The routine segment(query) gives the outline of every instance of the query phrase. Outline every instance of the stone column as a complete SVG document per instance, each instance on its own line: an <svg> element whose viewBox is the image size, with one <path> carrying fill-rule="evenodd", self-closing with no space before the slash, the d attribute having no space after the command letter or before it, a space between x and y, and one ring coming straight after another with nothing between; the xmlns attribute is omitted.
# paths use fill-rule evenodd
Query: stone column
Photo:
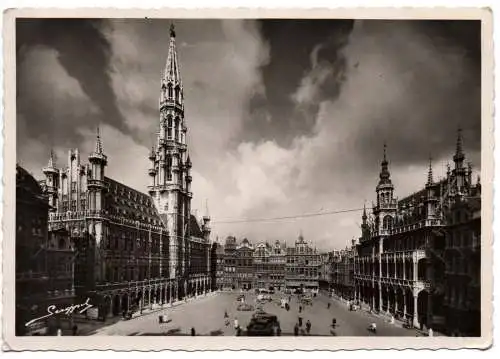
<svg viewBox="0 0 500 359"><path fill-rule="evenodd" d="M418 293L415 292L413 293L414 307L413 324L415 327L419 327L418 312Z"/></svg>
<svg viewBox="0 0 500 359"><path fill-rule="evenodd" d="M112 318L113 316L113 300L111 297L110 302L109 311L106 316L109 318ZM104 300L106 310L108 309L106 304L106 300Z"/></svg>
<svg viewBox="0 0 500 359"><path fill-rule="evenodd" d="M168 294L169 298L169 302L171 306L173 302L173 286L171 281L169 281L169 292Z"/></svg>
<svg viewBox="0 0 500 359"><path fill-rule="evenodd" d="M395 288L394 291L394 314L397 314L398 312L398 293Z"/></svg>
<svg viewBox="0 0 500 359"><path fill-rule="evenodd" d="M148 291L148 303L149 309L152 309L151 293L151 286Z"/></svg>
<svg viewBox="0 0 500 359"><path fill-rule="evenodd" d="M407 304L406 299L407 301L407 296L406 289L403 293L403 315L406 319Z"/></svg>
<svg viewBox="0 0 500 359"><path fill-rule="evenodd" d="M375 287L376 289L376 284L372 284L371 302L371 306L372 310L376 310L376 294Z"/></svg>
<svg viewBox="0 0 500 359"><path fill-rule="evenodd" d="M382 299L382 286L379 282L379 306L378 310L381 311L382 311L383 306L381 305L383 304Z"/></svg>
<svg viewBox="0 0 500 359"><path fill-rule="evenodd" d="M427 328L432 328L433 323L432 320L433 316L432 305L432 293L428 293L428 297L427 314Z"/></svg>

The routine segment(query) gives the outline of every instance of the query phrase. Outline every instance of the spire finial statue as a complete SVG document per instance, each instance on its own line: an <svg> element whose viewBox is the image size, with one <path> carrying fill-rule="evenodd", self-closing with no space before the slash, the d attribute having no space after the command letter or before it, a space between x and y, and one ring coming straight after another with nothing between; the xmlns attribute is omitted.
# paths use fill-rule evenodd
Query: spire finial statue
<svg viewBox="0 0 500 359"><path fill-rule="evenodd" d="M104 153L103 152L101 140L100 135L100 128L101 127L97 126L97 138L95 150L95 153L100 154Z"/></svg>
<svg viewBox="0 0 500 359"><path fill-rule="evenodd" d="M50 153L49 161L48 166L50 168L54 168L55 166L55 159L53 148L51 148Z"/></svg>
<svg viewBox="0 0 500 359"><path fill-rule="evenodd" d="M206 199L205 204L205 217L209 217L208 201L208 199Z"/></svg>
<svg viewBox="0 0 500 359"><path fill-rule="evenodd" d="M171 22L170 29L170 37L174 37L175 39L176 35L175 30L175 25L172 23Z"/></svg>
<svg viewBox="0 0 500 359"><path fill-rule="evenodd" d="M429 164L428 175L427 184L429 185L433 184L433 179L432 162L432 157L433 156L429 155Z"/></svg>
<svg viewBox="0 0 500 359"><path fill-rule="evenodd" d="M387 151L387 144L384 140L383 153L383 159L381 165L381 171L379 176L380 178L379 185L384 184L391 184L390 175L389 168L388 170Z"/></svg>
<svg viewBox="0 0 500 359"><path fill-rule="evenodd" d="M462 166L463 161L465 157L463 151L463 149L462 128L460 127L459 126L458 130L456 148L456 152L454 156L453 157L454 162L455 160L456 166L457 166L461 168Z"/></svg>

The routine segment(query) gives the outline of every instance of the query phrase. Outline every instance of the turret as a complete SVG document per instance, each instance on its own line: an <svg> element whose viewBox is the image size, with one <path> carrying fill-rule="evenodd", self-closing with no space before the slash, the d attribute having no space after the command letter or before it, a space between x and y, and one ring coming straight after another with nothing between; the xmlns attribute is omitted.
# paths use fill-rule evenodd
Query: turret
<svg viewBox="0 0 500 359"><path fill-rule="evenodd" d="M393 195L394 191L394 187L390 178L390 173L388 168L387 153L387 147L384 142L383 158L381 165L381 171L379 177L380 178L376 188L377 198L377 203L373 211L375 218L377 230L379 233L383 233L380 231L387 231L391 229L393 224L397 208L397 202Z"/></svg>
<svg viewBox="0 0 500 359"><path fill-rule="evenodd" d="M462 194L465 185L466 175L466 169L464 166L464 162L465 156L463 151L462 136L462 129L460 128L458 129L456 149L455 156L454 154L453 158L455 165L454 174L456 177L456 186L457 194Z"/></svg>
<svg viewBox="0 0 500 359"><path fill-rule="evenodd" d="M211 230L210 223L210 217L208 209L208 201L207 199L206 204L205 213L202 218L202 228L203 236L207 242L209 241L210 237Z"/></svg>
<svg viewBox="0 0 500 359"><path fill-rule="evenodd" d="M151 150L149 155L150 165L148 172L149 176L150 176L151 186L153 186L155 185L155 181L156 173L157 173L155 165L156 159L156 155L154 146L152 146Z"/></svg>
<svg viewBox="0 0 500 359"><path fill-rule="evenodd" d="M58 198L57 194L59 174L59 170L56 168L55 163L54 154L51 149L48 165L42 170L45 176L46 180L46 190L48 195L49 205L49 211L53 212L57 211L57 198Z"/></svg>
<svg viewBox="0 0 500 359"><path fill-rule="evenodd" d="M89 161L91 169L91 178L88 179L88 187L90 200L89 207L90 211L99 211L103 210L103 205L105 185L104 178L105 180L105 167L107 164L107 157L104 153L100 135L99 126L97 129L97 136L95 149L89 156Z"/></svg>
<svg viewBox="0 0 500 359"><path fill-rule="evenodd" d="M426 196L425 200L427 219L435 219L436 215L436 210L438 199L434 192L434 186L432 166L432 158L429 158L429 167L427 177L427 181L425 186L426 190Z"/></svg>

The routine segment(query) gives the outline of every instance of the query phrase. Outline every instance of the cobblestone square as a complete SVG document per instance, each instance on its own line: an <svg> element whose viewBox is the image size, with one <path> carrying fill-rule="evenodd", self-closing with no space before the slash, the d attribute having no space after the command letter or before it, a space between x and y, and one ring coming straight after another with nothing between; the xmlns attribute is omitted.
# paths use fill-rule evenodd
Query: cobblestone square
<svg viewBox="0 0 500 359"><path fill-rule="evenodd" d="M244 332L254 311L238 311L237 307L239 303L236 298L243 293L238 291L217 293L206 297L202 296L191 301L174 307L148 314L126 321L120 321L97 331L96 335L191 335L191 328L195 328L196 335L217 336L231 336L236 335L234 328L234 319L237 319ZM310 335L315 336L363 336L372 335L367 329L368 325L374 321L377 325L377 335L386 336L416 336L416 331L404 329L399 325L389 323L378 317L373 316L363 311L348 311L346 304L330 298L320 293L313 301L312 305L304 307L303 311L299 314L299 306L297 297L292 295L291 308L287 311L279 306L280 293L272 296L273 301L267 303L262 306L266 312L277 315L282 331L282 336L294 335L294 326L297 322L300 315L303 319L303 323L310 319L312 325ZM256 295L250 292L244 292L246 303L255 306ZM169 323L159 324L159 315L166 315ZM336 329L332 329L331 324L334 317L337 321ZM305 335L304 323L300 335ZM225 310L229 317L226 326ZM328 301L332 304L328 310Z"/></svg>

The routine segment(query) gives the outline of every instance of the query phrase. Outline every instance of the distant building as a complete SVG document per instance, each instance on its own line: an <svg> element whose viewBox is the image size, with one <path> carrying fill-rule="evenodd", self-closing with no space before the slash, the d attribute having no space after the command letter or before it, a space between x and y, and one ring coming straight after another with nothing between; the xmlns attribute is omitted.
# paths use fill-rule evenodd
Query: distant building
<svg viewBox="0 0 500 359"><path fill-rule="evenodd" d="M213 290L224 290L224 267L225 259L224 255L225 251L224 250L224 246L217 242L213 243L212 248L211 264L212 266L212 286Z"/></svg>
<svg viewBox="0 0 500 359"><path fill-rule="evenodd" d="M354 299L354 257L355 247L348 247L342 250L338 250L331 252L331 258L330 265L331 263L330 277L331 279L330 284L331 288L335 295L345 299Z"/></svg>
<svg viewBox="0 0 500 359"><path fill-rule="evenodd" d="M238 275L236 270L237 268L237 257L236 246L237 248L236 237L230 236L226 238L224 246L224 276L222 285L224 289L236 289L238 283L237 278Z"/></svg>
<svg viewBox="0 0 500 359"><path fill-rule="evenodd" d="M376 310L412 321L414 325L445 331L449 326L458 327L458 323L468 321L459 332L477 332L480 319L478 298L479 288L478 274L480 262L478 251L480 229L480 183L473 184L471 165L465 166L461 134L459 130L456 151L453 158L455 165L453 171L448 167L446 178L434 183L431 164L424 188L401 200L394 197L394 186L391 181L385 149L381 166L380 179L376 188L377 198L369 218L365 210L362 217L362 234L357 249L355 281L355 298ZM451 218L462 212L458 221Z"/></svg>
<svg viewBox="0 0 500 359"><path fill-rule="evenodd" d="M306 242L301 234L296 241L294 247L287 247L286 250L285 284L287 289L296 289L300 288L304 290L319 290L319 272L321 261L321 257L318 251Z"/></svg>
<svg viewBox="0 0 500 359"><path fill-rule="evenodd" d="M242 240L241 244L236 247L236 277L237 281L236 283L236 287L245 290L249 290L253 288L254 274L254 270L253 257L254 247L246 238Z"/></svg>
<svg viewBox="0 0 500 359"><path fill-rule="evenodd" d="M445 265L444 280L445 295L443 304L447 334L461 336L481 336L481 196L480 182L469 198L458 198L449 209L447 216L446 242L444 256Z"/></svg>
<svg viewBox="0 0 500 359"><path fill-rule="evenodd" d="M254 288L264 288L268 289L272 288L276 290L283 290L285 286L285 274L286 252L286 247L277 240L272 247L268 242L260 243L256 246L253 256L254 270Z"/></svg>
<svg viewBox="0 0 500 359"><path fill-rule="evenodd" d="M48 236L48 203L40 185L29 173L20 166L16 166L16 284L15 288L16 296L16 315L15 319L16 335L31 335L37 333L48 333L56 331L56 325L62 325L53 320L43 319L26 326L31 320L46 315L48 305L64 306L73 304L74 296L74 291L72 279L73 251L68 232L59 232L57 236Z"/></svg>
<svg viewBox="0 0 500 359"><path fill-rule="evenodd" d="M320 254L320 264L318 272L318 277L319 285L320 289L325 290L329 290L331 283L331 270L332 252L326 252Z"/></svg>

